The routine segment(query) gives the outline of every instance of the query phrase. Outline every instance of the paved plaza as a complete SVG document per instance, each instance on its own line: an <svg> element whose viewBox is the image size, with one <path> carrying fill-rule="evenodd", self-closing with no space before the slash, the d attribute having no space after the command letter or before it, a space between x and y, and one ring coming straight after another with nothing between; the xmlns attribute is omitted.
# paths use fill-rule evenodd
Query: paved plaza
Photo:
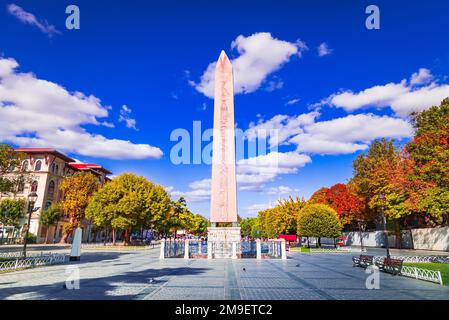
<svg viewBox="0 0 449 320"><path fill-rule="evenodd" d="M134 299L138 300L153 299L215 299L219 300L244 299L340 300L349 299L366 300L389 299L449 299L449 288L435 284L413 279L385 274L380 274L380 290L368 290L365 286L367 275L363 269L352 267L351 254L313 254L289 253L287 260L257 260L253 259L233 260L210 260L158 259L159 249L155 249L130 252L119 252L91 251L83 253L81 262L40 268L5 274L0 274L0 299ZM80 290L67 290L64 286L67 277L66 270L68 266L79 266L80 278Z"/></svg>

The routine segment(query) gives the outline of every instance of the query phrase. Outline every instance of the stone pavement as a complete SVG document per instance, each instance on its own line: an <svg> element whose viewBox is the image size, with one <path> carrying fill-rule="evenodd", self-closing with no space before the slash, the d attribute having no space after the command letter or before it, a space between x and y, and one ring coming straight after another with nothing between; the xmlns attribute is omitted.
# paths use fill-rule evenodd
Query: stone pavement
<svg viewBox="0 0 449 320"><path fill-rule="evenodd" d="M380 290L368 290L365 286L367 275L362 268L352 268L351 254L311 254L289 253L289 260L264 260L258 261L254 259L234 260L210 260L158 259L159 249L129 252L87 252L83 253L81 262L64 265L46 267L5 274L0 274L0 299L165 299L175 300L180 299L267 299L322 300L349 299L364 300L387 299L449 299L449 288L418 280L381 273ZM67 266L78 266L81 278L79 290L67 290L63 286L67 277L66 270Z"/></svg>

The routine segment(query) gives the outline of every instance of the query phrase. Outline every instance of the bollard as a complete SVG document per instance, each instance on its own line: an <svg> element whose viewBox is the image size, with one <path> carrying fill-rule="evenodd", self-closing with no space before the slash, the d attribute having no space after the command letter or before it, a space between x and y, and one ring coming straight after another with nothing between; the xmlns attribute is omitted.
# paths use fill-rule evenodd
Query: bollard
<svg viewBox="0 0 449 320"><path fill-rule="evenodd" d="M198 242L198 255L201 255L202 253L202 247L201 249L202 245L202 241L200 239Z"/></svg>
<svg viewBox="0 0 449 320"><path fill-rule="evenodd" d="M256 259L261 259L261 241L260 239L256 239Z"/></svg>
<svg viewBox="0 0 449 320"><path fill-rule="evenodd" d="M285 239L281 239L281 259L283 260L287 259L286 254L286 243Z"/></svg>
<svg viewBox="0 0 449 320"><path fill-rule="evenodd" d="M160 242L160 259L165 259L165 239L161 239Z"/></svg>
<svg viewBox="0 0 449 320"><path fill-rule="evenodd" d="M184 259L189 259L189 239L185 239L184 242Z"/></svg>

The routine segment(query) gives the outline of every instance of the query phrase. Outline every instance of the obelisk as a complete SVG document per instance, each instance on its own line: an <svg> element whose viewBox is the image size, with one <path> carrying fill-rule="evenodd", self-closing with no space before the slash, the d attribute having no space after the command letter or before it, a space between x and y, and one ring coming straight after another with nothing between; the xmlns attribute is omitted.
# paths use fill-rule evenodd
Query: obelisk
<svg viewBox="0 0 449 320"><path fill-rule="evenodd" d="M234 223L237 222L236 180L235 159L235 142L234 119L234 96L233 73L232 65L224 51L222 51L216 65L215 76L214 117L214 122L212 164L211 215L211 222L215 223L228 222Z"/></svg>
<svg viewBox="0 0 449 320"><path fill-rule="evenodd" d="M209 240L220 242L235 242L240 241L240 229L237 225L237 208L236 179L234 113L234 93L233 70L231 62L223 50L216 64L215 77L214 106L214 125L213 138L212 161L211 205L211 212L210 219L212 226L209 230L208 236ZM217 227L217 224L222 224L224 223L232 224L227 226Z"/></svg>

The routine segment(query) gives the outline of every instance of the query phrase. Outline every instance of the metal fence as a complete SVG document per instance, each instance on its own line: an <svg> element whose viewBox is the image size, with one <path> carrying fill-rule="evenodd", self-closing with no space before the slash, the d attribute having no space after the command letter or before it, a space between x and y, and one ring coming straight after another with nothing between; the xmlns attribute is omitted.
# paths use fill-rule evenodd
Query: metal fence
<svg viewBox="0 0 449 320"><path fill-rule="evenodd" d="M261 241L261 253L262 257L277 258L281 258L282 256L282 248L281 241L277 240L270 240L266 241Z"/></svg>
<svg viewBox="0 0 449 320"><path fill-rule="evenodd" d="M241 258L256 258L257 254L257 246L256 241L252 241L248 240L249 241L242 241L240 242L238 248L237 246L237 251L240 252L241 256Z"/></svg>
<svg viewBox="0 0 449 320"><path fill-rule="evenodd" d="M62 254L52 254L40 256L30 257L23 259L18 258L4 262L0 262L0 271L5 271L18 270L32 268L40 266L59 264L63 264L66 260L66 256Z"/></svg>
<svg viewBox="0 0 449 320"><path fill-rule="evenodd" d="M401 273L401 275L408 277L411 277L416 279L428 281L438 283L443 286L442 276L440 271L437 271L425 269L409 266L402 266Z"/></svg>
<svg viewBox="0 0 449 320"><path fill-rule="evenodd" d="M180 258L184 257L185 248L185 244L184 240L177 240L171 239L173 240L166 240L165 243L164 252L164 256L167 258Z"/></svg>

